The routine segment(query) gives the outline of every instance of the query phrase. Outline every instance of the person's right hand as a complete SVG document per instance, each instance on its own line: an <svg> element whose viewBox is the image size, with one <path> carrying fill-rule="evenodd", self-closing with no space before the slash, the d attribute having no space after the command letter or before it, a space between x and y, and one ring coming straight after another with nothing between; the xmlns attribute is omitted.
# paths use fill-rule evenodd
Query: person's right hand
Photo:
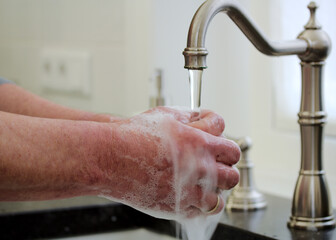
<svg viewBox="0 0 336 240"><path fill-rule="evenodd" d="M98 162L97 167L102 171L99 189L99 193L104 196L126 204L157 217L172 219L179 217L191 217L205 214L216 206L219 198L219 205L212 215L220 212L224 206L224 202L220 195L220 191L234 187L238 182L240 173L232 166L239 160L240 149L234 142L221 137L224 127L224 120L218 115L210 111L202 111L199 120L193 121L193 112L164 107L159 107L131 118L121 120L111 124L111 139L110 143L111 149Z"/></svg>

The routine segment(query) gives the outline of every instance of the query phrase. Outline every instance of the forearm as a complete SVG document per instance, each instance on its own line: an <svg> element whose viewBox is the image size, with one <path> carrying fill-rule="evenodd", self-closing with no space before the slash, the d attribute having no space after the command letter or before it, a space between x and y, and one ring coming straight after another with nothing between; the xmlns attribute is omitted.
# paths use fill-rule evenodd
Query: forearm
<svg viewBox="0 0 336 240"><path fill-rule="evenodd" d="M41 200L61 198L83 195L94 195L99 194L99 186L101 179L101 170L98 166L97 161L104 161L100 149L106 148L107 143L110 147L113 140L111 127L107 124L102 124L91 122L47 119L43 119L0 112L0 200Z"/></svg>
<svg viewBox="0 0 336 240"><path fill-rule="evenodd" d="M218 116L210 112L200 115L201 119L191 124L192 113L161 107L146 112L131 118L112 123L99 123L88 121L78 121L37 118L14 114L0 112L0 200L41 200L63 198L84 195L101 195L121 202L151 214L167 213L166 218L175 219L173 214L189 217L205 214L215 206L216 211L211 211L212 214L220 212L224 205L217 190L232 188L239 181L239 173L231 167L239 160L240 151L236 144L220 136L224 128L224 121ZM204 128L213 134L204 132Z"/></svg>
<svg viewBox="0 0 336 240"><path fill-rule="evenodd" d="M2 111L19 114L30 116L40 117L45 118L64 119L77 120L83 120L103 122L109 122L120 119L117 117L113 117L109 115L105 114L97 114L89 112L68 108L51 102L27 91L16 85L12 84L2 84L0 87L0 111Z"/></svg>

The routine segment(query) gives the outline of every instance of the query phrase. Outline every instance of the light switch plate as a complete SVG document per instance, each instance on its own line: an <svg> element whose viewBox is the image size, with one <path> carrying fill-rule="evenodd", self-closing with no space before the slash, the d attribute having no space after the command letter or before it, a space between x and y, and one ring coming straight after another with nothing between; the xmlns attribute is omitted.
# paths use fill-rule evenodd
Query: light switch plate
<svg viewBox="0 0 336 240"><path fill-rule="evenodd" d="M80 93L86 95L90 95L91 91L91 68L90 53L83 51L77 51L65 49L57 49L47 48L42 50L41 57L41 65L40 70L41 74L41 80L43 88L56 91L63 92L73 92Z"/></svg>

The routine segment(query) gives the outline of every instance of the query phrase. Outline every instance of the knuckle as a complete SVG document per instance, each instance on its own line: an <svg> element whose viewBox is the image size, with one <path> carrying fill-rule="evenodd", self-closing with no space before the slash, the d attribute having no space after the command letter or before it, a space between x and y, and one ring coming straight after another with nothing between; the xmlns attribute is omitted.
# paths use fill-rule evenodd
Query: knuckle
<svg viewBox="0 0 336 240"><path fill-rule="evenodd" d="M211 131L214 135L218 136L221 135L225 128L225 122L223 118L219 115L215 113L212 113L208 123L208 126L209 130L207 131Z"/></svg>
<svg viewBox="0 0 336 240"><path fill-rule="evenodd" d="M231 141L232 145L231 150L230 148L232 157L233 164L235 164L239 161L241 153L240 147L235 143L236 142Z"/></svg>
<svg viewBox="0 0 336 240"><path fill-rule="evenodd" d="M236 186L239 182L240 178L240 175L237 169L235 172L235 173L232 174L230 188L232 188Z"/></svg>
<svg viewBox="0 0 336 240"><path fill-rule="evenodd" d="M205 177L207 175L208 171L208 169L204 166L200 166L198 169L198 176L201 178Z"/></svg>

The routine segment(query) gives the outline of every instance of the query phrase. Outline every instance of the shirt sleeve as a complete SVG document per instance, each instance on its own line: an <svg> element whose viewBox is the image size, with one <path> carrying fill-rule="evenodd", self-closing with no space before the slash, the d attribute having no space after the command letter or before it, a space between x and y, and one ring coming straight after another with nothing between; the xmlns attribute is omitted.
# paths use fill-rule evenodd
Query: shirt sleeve
<svg viewBox="0 0 336 240"><path fill-rule="evenodd" d="M0 85L7 83L13 84L13 82L6 79L0 77Z"/></svg>

